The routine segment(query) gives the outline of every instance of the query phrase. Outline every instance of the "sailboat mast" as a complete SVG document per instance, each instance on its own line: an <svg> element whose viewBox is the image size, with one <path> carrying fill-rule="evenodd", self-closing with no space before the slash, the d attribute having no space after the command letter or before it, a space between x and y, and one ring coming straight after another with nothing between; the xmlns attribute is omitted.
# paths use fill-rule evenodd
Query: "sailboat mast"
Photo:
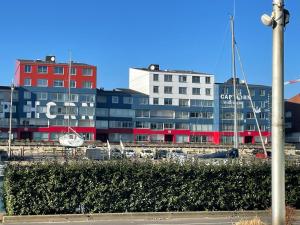
<svg viewBox="0 0 300 225"><path fill-rule="evenodd" d="M234 28L234 18L232 15L230 19L231 20L232 46L232 69L233 87L233 96L234 114L234 141L233 139L234 144L234 148L238 148L238 138L237 119L237 104L236 85L236 73L235 54L235 47Z"/></svg>
<svg viewBox="0 0 300 225"><path fill-rule="evenodd" d="M68 105L67 107L68 111L67 109L68 115L68 134L70 131L70 110L71 94L71 89L70 85L71 81L71 68L72 64L71 57L71 53L69 53L69 62L68 77Z"/></svg>

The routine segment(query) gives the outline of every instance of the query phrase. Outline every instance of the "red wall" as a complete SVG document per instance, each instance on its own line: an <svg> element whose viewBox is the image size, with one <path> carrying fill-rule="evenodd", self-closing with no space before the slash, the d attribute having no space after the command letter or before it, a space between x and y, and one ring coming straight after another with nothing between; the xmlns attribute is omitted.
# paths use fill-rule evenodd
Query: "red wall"
<svg viewBox="0 0 300 225"><path fill-rule="evenodd" d="M53 87L53 80L64 80L64 88L68 88L69 81L68 83L69 75L68 77L69 69L69 64L61 64L41 62L37 62L29 61L30 62L22 61L17 61L17 68L15 78L16 86L24 86L24 78L31 78L31 86L37 86L37 79L48 79L48 87ZM82 65L72 64L72 68L76 68L77 72L76 75L70 75L70 79L76 81L76 88L82 88L83 81L88 81L92 82L92 88L96 88L96 78L97 70L96 66L86 65ZM82 76L82 68L92 68L92 76ZM48 72L44 74L37 73L38 66L48 66ZM54 67L61 66L64 68L64 74L62 75L58 74L54 74ZM32 67L31 73L25 73L25 65L31 65Z"/></svg>

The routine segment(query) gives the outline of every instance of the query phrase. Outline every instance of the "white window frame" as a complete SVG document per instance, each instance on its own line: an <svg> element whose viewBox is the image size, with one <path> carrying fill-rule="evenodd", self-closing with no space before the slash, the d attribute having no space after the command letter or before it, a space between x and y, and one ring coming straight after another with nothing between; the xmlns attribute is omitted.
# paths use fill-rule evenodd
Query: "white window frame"
<svg viewBox="0 0 300 225"><path fill-rule="evenodd" d="M46 79L37 79L37 86L40 87L48 87L48 80ZM39 84L39 81L46 81L46 83L44 84Z"/></svg>
<svg viewBox="0 0 300 225"><path fill-rule="evenodd" d="M64 81L62 80L54 80L53 83L53 87L64 87ZM56 82L60 82L63 84L61 85L57 85Z"/></svg>

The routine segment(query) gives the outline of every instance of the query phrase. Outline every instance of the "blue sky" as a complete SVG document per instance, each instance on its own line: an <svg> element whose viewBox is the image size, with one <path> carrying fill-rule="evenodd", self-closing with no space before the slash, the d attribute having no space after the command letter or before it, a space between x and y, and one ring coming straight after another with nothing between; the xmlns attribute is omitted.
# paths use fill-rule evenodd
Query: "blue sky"
<svg viewBox="0 0 300 225"><path fill-rule="evenodd" d="M97 86L109 89L120 87L128 87L128 67L146 67L152 63L160 64L162 69L176 69L191 70L214 74L217 82L223 82L229 78L231 69L229 16L233 11L233 0L71 0L28 0L24 1L16 0L1 0L0 5L0 26L1 30L0 45L0 85L9 85L14 74L16 59L42 59L47 55L56 55L58 61L63 62L68 60L69 51L72 52L73 60L98 66L98 77ZM261 24L260 17L263 13L272 13L272 0L236 0L236 16L235 20L236 40L240 50L242 61L249 83L271 85L272 79L271 59L272 55L272 29ZM300 51L300 0L286 0L285 4L291 15L291 20L286 29L285 36L285 80L300 79L300 63L298 55ZM288 98L299 93L300 83L286 86L284 97ZM238 70L238 76L242 76Z"/></svg>

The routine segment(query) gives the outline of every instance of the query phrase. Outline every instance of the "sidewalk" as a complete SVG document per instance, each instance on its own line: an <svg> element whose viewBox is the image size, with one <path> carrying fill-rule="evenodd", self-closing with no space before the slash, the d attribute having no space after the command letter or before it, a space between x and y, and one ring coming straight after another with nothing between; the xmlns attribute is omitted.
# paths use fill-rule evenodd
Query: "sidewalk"
<svg viewBox="0 0 300 225"><path fill-rule="evenodd" d="M199 211L195 212L155 212L133 213L110 213L88 214L75 214L53 215L35 215L29 216L3 216L3 223L8 224L10 223L27 222L79 222L111 220L165 220L177 218L192 218L215 217L213 218L222 217L234 217L245 218L258 216L259 217L271 217L270 212L268 211ZM300 210L298 210L297 214L300 218Z"/></svg>

